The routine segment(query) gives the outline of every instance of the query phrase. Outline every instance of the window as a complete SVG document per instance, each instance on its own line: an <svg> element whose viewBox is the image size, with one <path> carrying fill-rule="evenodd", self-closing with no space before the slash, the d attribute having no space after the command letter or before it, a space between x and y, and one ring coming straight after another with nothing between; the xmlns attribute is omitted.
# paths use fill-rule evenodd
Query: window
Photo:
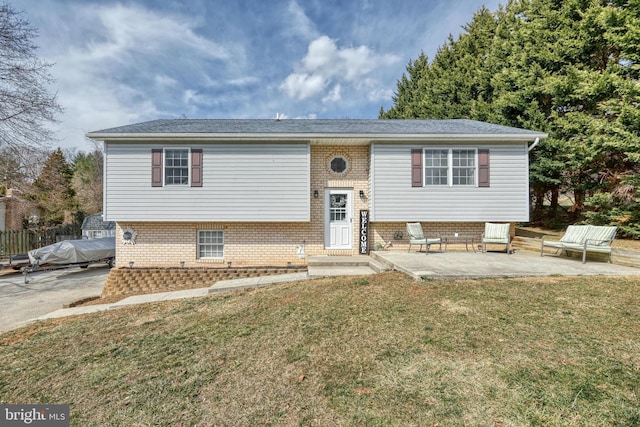
<svg viewBox="0 0 640 427"><path fill-rule="evenodd" d="M425 150L425 185L448 185L448 150Z"/></svg>
<svg viewBox="0 0 640 427"><path fill-rule="evenodd" d="M477 149L424 149L424 186L476 186L477 164ZM414 168L422 159L417 157L421 157L419 151L413 150L417 156L413 156ZM414 175L412 183L413 186L422 186L419 175L416 179Z"/></svg>
<svg viewBox="0 0 640 427"><path fill-rule="evenodd" d="M164 175L165 177L164 181L165 185L185 184L185 185L189 183L189 161L188 159L189 149L165 149Z"/></svg>
<svg viewBox="0 0 640 427"><path fill-rule="evenodd" d="M341 157L336 157L332 159L330 163L330 167L333 172L339 173L343 173L347 168L347 163L345 159Z"/></svg>
<svg viewBox="0 0 640 427"><path fill-rule="evenodd" d="M198 230L198 258L224 258L224 230Z"/></svg>
<svg viewBox="0 0 640 427"><path fill-rule="evenodd" d="M189 185L192 187L203 187L203 149L151 149L152 168L151 169L151 183L152 187L159 187L175 185Z"/></svg>
<svg viewBox="0 0 640 427"><path fill-rule="evenodd" d="M476 167L475 169L476 160L475 162L476 155L475 150L452 150L452 185L475 185Z"/></svg>

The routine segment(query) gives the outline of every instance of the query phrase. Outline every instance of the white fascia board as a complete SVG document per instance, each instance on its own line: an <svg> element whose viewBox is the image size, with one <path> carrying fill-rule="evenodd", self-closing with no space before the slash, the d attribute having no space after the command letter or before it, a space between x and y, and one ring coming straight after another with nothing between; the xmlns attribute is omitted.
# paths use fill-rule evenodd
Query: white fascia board
<svg viewBox="0 0 640 427"><path fill-rule="evenodd" d="M533 141L537 138L546 138L547 134L542 133L522 134L303 134L293 134L289 133L281 134L254 134L220 133L211 134L205 133L150 133L146 134L136 133L89 133L85 136L91 139L103 141L109 140L146 141L171 140L176 142L180 140L190 141L199 140L222 140L226 141L230 140L252 142L260 141L287 142L297 141L302 142L312 141L318 144L328 140L352 141L359 145L365 145L373 141L404 142L439 141L502 141L506 142L525 141Z"/></svg>

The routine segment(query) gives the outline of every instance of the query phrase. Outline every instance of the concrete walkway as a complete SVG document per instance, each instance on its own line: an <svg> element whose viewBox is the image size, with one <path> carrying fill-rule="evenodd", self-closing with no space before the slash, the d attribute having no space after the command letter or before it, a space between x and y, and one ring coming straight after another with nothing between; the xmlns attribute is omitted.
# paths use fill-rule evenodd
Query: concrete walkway
<svg viewBox="0 0 640 427"><path fill-rule="evenodd" d="M443 253L431 252L427 255L423 252L383 252L372 252L371 256L345 257L318 256L309 258L309 272L220 281L208 288L196 289L132 296L115 303L99 305L92 305L61 309L33 319L33 321L98 312L136 304L200 297L216 293L256 288L286 282L301 281L316 277L371 274L390 269L401 271L418 279L423 277L464 278L492 277L561 276L603 275L612 276L640 276L640 269L599 262L589 262L582 264L580 260L554 256L540 257L539 253L520 251L510 255L503 252L476 253L472 252L451 252Z"/></svg>

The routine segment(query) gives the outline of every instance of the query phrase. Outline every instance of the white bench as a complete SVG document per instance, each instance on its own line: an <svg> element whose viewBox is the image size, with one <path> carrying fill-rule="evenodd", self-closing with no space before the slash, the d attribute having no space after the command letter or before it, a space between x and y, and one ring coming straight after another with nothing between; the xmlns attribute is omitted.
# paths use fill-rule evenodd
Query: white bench
<svg viewBox="0 0 640 427"><path fill-rule="evenodd" d="M545 238L549 236L543 236L541 247L541 256L544 256L544 247L556 248L556 253L563 250L568 254L569 251L582 253L582 262L586 264L586 256L588 252L608 254L611 263L611 253L612 249L611 245L615 237L618 228L613 226L575 225L569 225L563 236L557 241L550 241Z"/></svg>

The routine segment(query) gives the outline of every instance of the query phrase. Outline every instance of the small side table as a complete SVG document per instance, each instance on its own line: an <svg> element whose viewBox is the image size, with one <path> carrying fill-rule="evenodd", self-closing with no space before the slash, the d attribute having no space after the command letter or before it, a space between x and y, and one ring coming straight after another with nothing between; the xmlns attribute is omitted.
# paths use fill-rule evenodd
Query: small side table
<svg viewBox="0 0 640 427"><path fill-rule="evenodd" d="M448 244L465 244L465 250L469 252L469 244L473 252L477 252L476 246L481 240L479 236L469 235L463 235L459 234L457 235L446 235L442 236L442 241L445 247L443 251L447 252Z"/></svg>

